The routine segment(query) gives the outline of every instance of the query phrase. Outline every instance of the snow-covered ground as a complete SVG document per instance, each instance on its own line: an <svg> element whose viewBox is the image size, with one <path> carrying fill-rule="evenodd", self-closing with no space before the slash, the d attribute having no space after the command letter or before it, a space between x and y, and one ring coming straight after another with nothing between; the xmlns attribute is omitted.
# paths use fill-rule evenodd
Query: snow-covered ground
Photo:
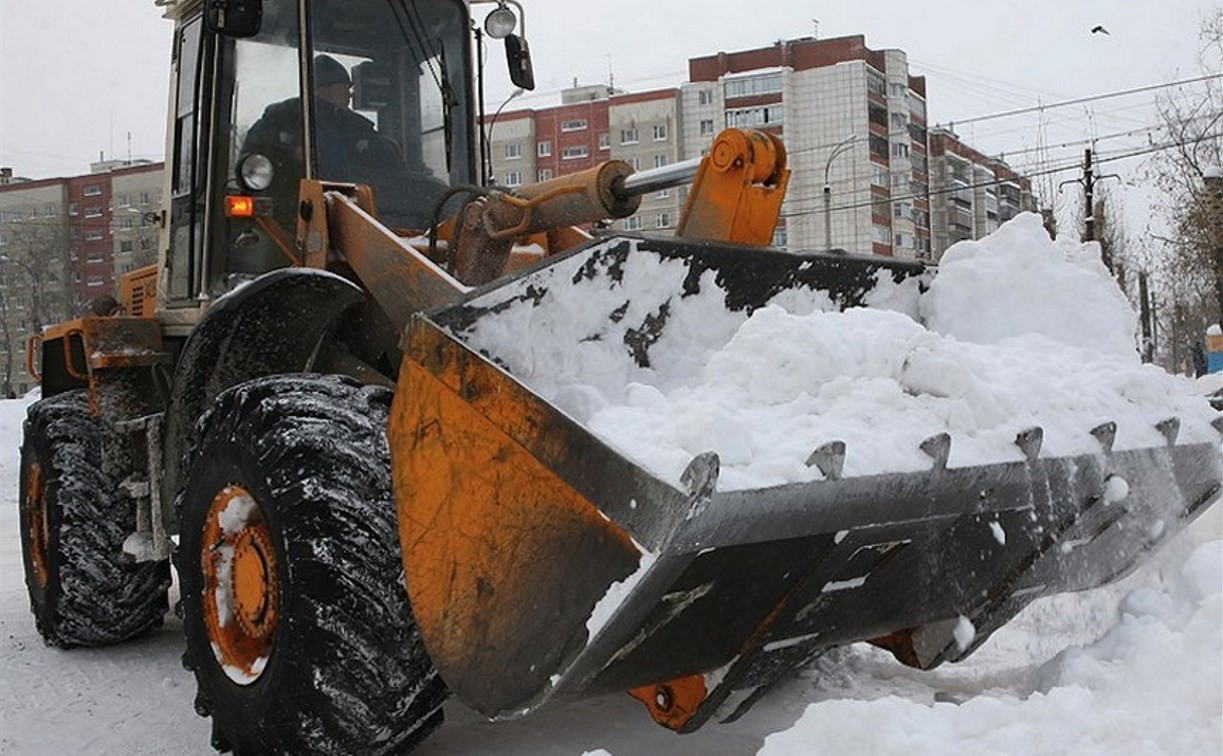
<svg viewBox="0 0 1223 756"><path fill-rule="evenodd" d="M602 751L617 756L651 756L662 753L781 756L820 753L989 754L1165 754L1215 756L1223 752L1223 540L1223 520L1216 506L1145 568L1119 584L1099 590L1038 601L966 661L925 674L898 665L887 654L864 646L835 651L783 684L735 724L711 725L691 736L677 736L653 724L639 703L625 695L603 697L513 722L489 723L456 703L447 704L447 723L416 752L421 755L504 754L511 756L575 756ZM0 753L146 756L209 755L209 724L193 712L194 680L180 667L181 625L171 612L164 627L149 637L112 648L63 651L45 647L33 628L22 575L16 501L20 424L26 401L0 401Z"/></svg>
<svg viewBox="0 0 1223 756"><path fill-rule="evenodd" d="M930 463L912 456L924 436L951 428L962 464L1013 453L1014 430L1037 423L1047 428L1046 447L1069 454L1095 442L1086 432L1099 421L1118 420L1118 446L1150 444L1154 422L1173 412L1183 418L1189 439L1215 438L1202 388L1139 363L1131 347L1132 315L1090 249L1048 243L1035 217L1024 217L989 240L955 247L930 292L893 311L837 313L781 301L749 317L722 311L710 294L686 303L698 327L686 328L679 314L669 326L674 362L646 373L602 348L616 339L587 339L581 311L591 297L561 288L577 309L551 313L553 330L569 328L582 353L548 354L546 344L526 339L523 353L497 355L523 380L553 381L533 386L620 447L659 464L658 475L672 478L710 440L723 458L725 482L748 488L815 474L798 461L828 432L851 442L860 425L885 424L906 443L847 465L847 474ZM818 753L989 754L1223 754L1223 518L1217 505L1135 574L1112 587L1037 601L966 661L924 674L901 666L885 653L864 645L834 650L781 684L739 721L680 737L652 724L641 705L625 695L606 696L512 722L490 723L456 703L447 704L447 723L416 752L424 756L462 754L647 756L663 753L781 756ZM171 613L152 636L109 649L63 651L45 648L33 628L23 581L16 499L20 426L27 400L0 402L0 754L208 754L209 724L193 712L194 680L179 666L181 625ZM540 308L482 322L472 341L501 344ZM672 287L658 268L644 272L640 286ZM632 432L647 425L665 430L647 440ZM783 420L806 417L807 423L779 427Z"/></svg>

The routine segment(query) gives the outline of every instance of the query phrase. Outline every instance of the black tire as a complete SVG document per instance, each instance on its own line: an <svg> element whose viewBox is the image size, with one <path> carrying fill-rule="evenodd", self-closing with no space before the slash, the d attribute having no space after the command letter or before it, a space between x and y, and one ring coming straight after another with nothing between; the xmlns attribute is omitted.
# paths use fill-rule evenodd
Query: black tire
<svg viewBox="0 0 1223 756"><path fill-rule="evenodd" d="M213 746L243 754L382 754L407 752L440 724L447 691L425 651L410 610L403 578L386 432L391 392L334 376L294 375L255 379L224 392L197 425L185 462L185 487L179 498L181 538L177 555L187 647L184 662L198 679L197 712L213 717ZM262 537L269 541L276 582L276 617L269 654L252 680L236 681L222 667L209 634L205 594L205 560L215 559L216 544L201 543L217 496L235 486L243 488L258 505Z"/></svg>
<svg viewBox="0 0 1223 756"><path fill-rule="evenodd" d="M117 492L117 482L103 463L104 425L90 413L85 390L62 393L31 405L24 424L19 500L23 558L32 611L40 634L48 645L62 647L107 645L137 637L162 624L170 581L168 561L137 563L121 550L125 539L136 529L135 501Z"/></svg>

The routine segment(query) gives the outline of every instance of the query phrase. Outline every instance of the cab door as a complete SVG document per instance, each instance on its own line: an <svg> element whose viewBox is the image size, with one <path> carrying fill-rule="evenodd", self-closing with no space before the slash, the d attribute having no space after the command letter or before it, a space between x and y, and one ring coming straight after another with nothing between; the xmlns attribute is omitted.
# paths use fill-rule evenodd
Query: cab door
<svg viewBox="0 0 1223 756"><path fill-rule="evenodd" d="M166 285L170 305L190 303L199 292L201 261L205 247L208 211L207 172L210 154L210 109L212 82L211 71L215 47L212 35L205 30L201 15L180 22L173 47L174 67L176 74L173 119L173 150L171 158L170 240L166 266Z"/></svg>

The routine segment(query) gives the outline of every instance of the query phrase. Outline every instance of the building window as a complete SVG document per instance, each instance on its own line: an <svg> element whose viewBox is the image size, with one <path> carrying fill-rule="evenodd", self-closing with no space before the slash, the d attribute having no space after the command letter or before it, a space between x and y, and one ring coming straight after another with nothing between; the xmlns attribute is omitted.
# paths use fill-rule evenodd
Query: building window
<svg viewBox="0 0 1223 756"><path fill-rule="evenodd" d="M905 234L901 232L897 232L895 235L895 247L899 249L908 246L907 242L908 240Z"/></svg>
<svg viewBox="0 0 1223 756"><path fill-rule="evenodd" d="M896 203L893 207L893 214L895 218L902 219L906 219L910 217L911 207L908 203Z"/></svg>
<svg viewBox="0 0 1223 756"><path fill-rule="evenodd" d="M505 186L510 187L517 187L522 185L522 171L508 171L505 175Z"/></svg>
<svg viewBox="0 0 1223 756"><path fill-rule="evenodd" d="M611 145L610 140L610 134L606 133L601 133L598 137L598 148L601 150L609 150Z"/></svg>
<svg viewBox="0 0 1223 756"><path fill-rule="evenodd" d="M708 89L702 89L698 91L698 101L699 105L708 105L713 103L713 92Z"/></svg>
<svg viewBox="0 0 1223 756"><path fill-rule="evenodd" d="M724 83L725 98L746 97L778 93L782 92L782 77L780 72L762 75L728 80Z"/></svg>
<svg viewBox="0 0 1223 756"><path fill-rule="evenodd" d="M871 233L872 241L878 243L887 245L891 245L891 231L890 227L877 224L872 224Z"/></svg>
<svg viewBox="0 0 1223 756"><path fill-rule="evenodd" d="M120 242L119 247L120 253L131 253L133 250L133 242L126 240Z"/></svg>
<svg viewBox="0 0 1223 756"><path fill-rule="evenodd" d="M90 276L87 280L87 287L97 287L102 286L104 282L101 276Z"/></svg>
<svg viewBox="0 0 1223 756"><path fill-rule="evenodd" d="M74 202L70 202L68 206L68 215L73 216L78 215L78 204Z"/></svg>
<svg viewBox="0 0 1223 756"><path fill-rule="evenodd" d="M141 192L139 195L139 200L140 204L144 205L148 204L150 200L150 196L148 192ZM161 195L159 191L158 196L158 201L160 201Z"/></svg>
<svg viewBox="0 0 1223 756"><path fill-rule="evenodd" d="M570 120L566 120L561 123L561 131L566 132L584 130L588 127L588 123L586 119L572 119Z"/></svg>
<svg viewBox="0 0 1223 756"><path fill-rule="evenodd" d="M140 249L146 251L152 249L152 240L148 238L141 238L139 242Z"/></svg>
<svg viewBox="0 0 1223 756"><path fill-rule="evenodd" d="M907 144L899 143L891 145L891 153L893 158L907 158L909 155L909 149Z"/></svg>
<svg viewBox="0 0 1223 756"><path fill-rule="evenodd" d="M898 130L906 130L909 124L907 115L905 113L897 112L893 112L890 114L891 124L891 128Z"/></svg>
<svg viewBox="0 0 1223 756"><path fill-rule="evenodd" d="M636 144L639 140L638 130L634 127L629 129L622 129L620 133L620 144Z"/></svg>
<svg viewBox="0 0 1223 756"><path fill-rule="evenodd" d="M783 248L787 246L787 230L783 227L779 227L775 229L772 241L772 246L780 248Z"/></svg>
<svg viewBox="0 0 1223 756"><path fill-rule="evenodd" d="M766 106L729 110L725 112L727 126L739 128L760 126L781 125L784 120L784 106L780 104Z"/></svg>
<svg viewBox="0 0 1223 756"><path fill-rule="evenodd" d="M537 173L537 181L542 182L547 181L553 178L553 173L551 169L544 168L546 169L540 169Z"/></svg>
<svg viewBox="0 0 1223 756"><path fill-rule="evenodd" d="M671 194L669 189L663 189L658 192L655 196L656 199L665 199L669 198Z"/></svg>
<svg viewBox="0 0 1223 756"><path fill-rule="evenodd" d="M886 80L882 74L875 70L867 68L867 86L868 92L882 96L886 96Z"/></svg>
<svg viewBox="0 0 1223 756"><path fill-rule="evenodd" d="M552 144L551 140L543 140L537 143L537 157L548 157L552 155Z"/></svg>
<svg viewBox="0 0 1223 756"><path fill-rule="evenodd" d="M639 157L634 156L623 159L625 162L629 164L631 168L635 171L640 171L640 161Z"/></svg>
<svg viewBox="0 0 1223 756"><path fill-rule="evenodd" d="M120 194L116 196L116 206L120 208L125 208L130 206L130 195L126 194Z"/></svg>
<svg viewBox="0 0 1223 756"><path fill-rule="evenodd" d="M638 216L632 216L625 220L625 229L631 231L640 229L642 225L641 220Z"/></svg>
<svg viewBox="0 0 1223 756"><path fill-rule="evenodd" d="M93 229L88 229L85 234L85 241L99 241L103 239L103 234L101 230Z"/></svg>
<svg viewBox="0 0 1223 756"><path fill-rule="evenodd" d="M663 154L656 154L654 157L654 167L659 168L668 165L668 159L667 155Z"/></svg>
<svg viewBox="0 0 1223 756"><path fill-rule="evenodd" d="M589 151L587 146L577 146L575 147L567 147L562 152L562 159L568 160L585 158L589 156Z"/></svg>
<svg viewBox="0 0 1223 756"><path fill-rule="evenodd" d="M102 209L99 207L90 207L86 208L85 215L86 218L96 218L102 216Z"/></svg>
<svg viewBox="0 0 1223 756"><path fill-rule="evenodd" d="M666 141L668 137L668 128L666 124L658 124L653 126L653 141Z"/></svg>
<svg viewBox="0 0 1223 756"><path fill-rule="evenodd" d="M84 187L83 192L82 191L83 196L98 196L102 194L101 187L94 185Z"/></svg>
<svg viewBox="0 0 1223 756"><path fill-rule="evenodd" d="M53 217L56 213L56 205L49 203L45 205L44 212L45 217Z"/></svg>
<svg viewBox="0 0 1223 756"><path fill-rule="evenodd" d="M889 86L889 92L891 97L905 97L908 92L908 88L906 84L893 82Z"/></svg>
<svg viewBox="0 0 1223 756"><path fill-rule="evenodd" d="M889 184L889 173L887 169L877 165L872 165L872 176L871 181L872 185L886 188Z"/></svg>
<svg viewBox="0 0 1223 756"><path fill-rule="evenodd" d="M656 218L656 227L660 229L669 228L670 226L670 220L669 213L664 212L658 214Z"/></svg>
<svg viewBox="0 0 1223 756"><path fill-rule="evenodd" d="M504 147L504 155L506 160L516 159L520 159L522 155L521 143L507 143Z"/></svg>
<svg viewBox="0 0 1223 756"><path fill-rule="evenodd" d="M700 136L712 136L714 132L714 123L713 119L702 119L700 122L699 132Z"/></svg>

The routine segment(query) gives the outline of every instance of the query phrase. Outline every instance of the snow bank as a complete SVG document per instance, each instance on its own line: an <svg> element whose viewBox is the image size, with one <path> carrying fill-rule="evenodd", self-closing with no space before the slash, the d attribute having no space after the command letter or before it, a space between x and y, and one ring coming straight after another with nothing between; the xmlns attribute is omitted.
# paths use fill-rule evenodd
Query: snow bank
<svg viewBox="0 0 1223 756"><path fill-rule="evenodd" d="M1038 670L1039 689L1029 696L981 695L960 703L940 702L932 705L892 695L875 701L832 700L810 705L791 729L768 736L758 756L808 756L816 743L826 753L999 754L1218 754L1223 744L1223 540L1200 545L1166 586L1138 588L1122 602L1120 618L1104 636L1090 645L1068 649Z"/></svg>
<svg viewBox="0 0 1223 756"><path fill-rule="evenodd" d="M813 450L835 439L847 443L846 476L929 469L930 461L918 448L923 439L945 431L953 436L951 467L1021 459L1014 436L1033 425L1045 428L1045 455L1093 454L1099 447L1089 430L1109 420L1118 423L1117 449L1163 444L1154 425L1172 415L1180 416L1184 441L1213 441L1212 412L1191 383L1140 363L1134 347L1135 315L1100 262L1097 246L1050 242L1037 215L1025 213L983 240L959 244L949 250L931 287L918 299L915 291L880 285L871 298L886 307L837 312L827 294L802 289L784 292L750 315L729 310L711 272L700 278L698 293L680 298L690 273L684 263L643 253L628 256L619 286L580 275L584 258L572 258L549 272L553 282L535 306L512 306L483 317L463 336L476 348L489 353L527 385L654 474L674 483L694 456L713 450L721 459L720 489L735 490L817 479L820 473L804 464ZM656 312L661 301L668 310L667 324L649 352L650 367L639 367L625 347L630 328Z"/></svg>

